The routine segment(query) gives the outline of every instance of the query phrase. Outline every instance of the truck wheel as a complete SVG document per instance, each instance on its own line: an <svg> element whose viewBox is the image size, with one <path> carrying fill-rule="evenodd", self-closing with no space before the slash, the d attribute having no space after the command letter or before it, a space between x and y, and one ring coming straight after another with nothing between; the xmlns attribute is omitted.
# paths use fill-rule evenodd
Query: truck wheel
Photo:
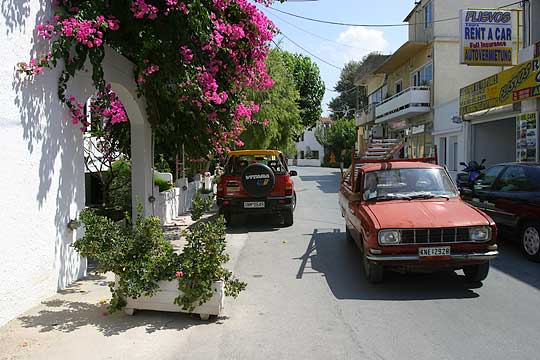
<svg viewBox="0 0 540 360"><path fill-rule="evenodd" d="M365 248L362 254L363 260L363 264L365 276L368 281L373 284L380 283L383 281L383 273L384 269L382 265L376 264L369 261L366 256L366 252Z"/></svg>
<svg viewBox="0 0 540 360"><path fill-rule="evenodd" d="M293 225L294 221L293 215L293 211L291 210L289 210L283 213L284 222L284 226L286 227L289 227Z"/></svg>
<svg viewBox="0 0 540 360"><path fill-rule="evenodd" d="M523 228L521 239L522 248L526 256L529 260L536 261L540 261L540 225L537 223L531 223L526 224Z"/></svg>
<svg viewBox="0 0 540 360"><path fill-rule="evenodd" d="M487 262L480 264L476 265L466 266L463 269L463 271L467 280L476 282L480 282L486 279L488 275L489 271L490 264L488 260Z"/></svg>
<svg viewBox="0 0 540 360"><path fill-rule="evenodd" d="M346 225L345 233L347 242L352 243L354 243L354 239L353 239L352 235Z"/></svg>

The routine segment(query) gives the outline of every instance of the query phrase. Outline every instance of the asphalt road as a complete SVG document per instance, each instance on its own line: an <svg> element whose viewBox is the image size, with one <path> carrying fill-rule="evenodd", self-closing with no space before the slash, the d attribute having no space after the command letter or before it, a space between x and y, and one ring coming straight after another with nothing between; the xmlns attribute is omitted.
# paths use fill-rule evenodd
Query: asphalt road
<svg viewBox="0 0 540 360"><path fill-rule="evenodd" d="M249 359L540 359L540 264L528 262L521 254L518 245L501 242L501 256L493 262L489 278L481 285L465 282L461 272L448 272L433 274L389 274L382 285L370 285L364 279L358 250L345 241L344 223L339 211L337 200L339 172L330 169L300 168L296 184L298 203L293 227L281 228L268 218L247 218L245 224L231 228L229 238L231 245L238 244L238 259L234 267L235 273L249 284L247 290L235 301L228 301L224 319L217 320L218 326L209 326L188 339L189 346L176 355L182 358Z"/></svg>

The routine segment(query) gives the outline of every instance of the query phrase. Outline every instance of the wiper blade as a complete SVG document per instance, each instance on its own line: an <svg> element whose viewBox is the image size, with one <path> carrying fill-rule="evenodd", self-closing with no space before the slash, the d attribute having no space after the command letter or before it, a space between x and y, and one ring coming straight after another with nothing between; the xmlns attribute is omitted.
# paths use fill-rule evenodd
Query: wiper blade
<svg viewBox="0 0 540 360"><path fill-rule="evenodd" d="M426 193L423 193L419 194L413 194L409 195L410 198L415 199L423 199L442 198L448 199L451 198L447 195L439 194L441 195L435 194Z"/></svg>
<svg viewBox="0 0 540 360"><path fill-rule="evenodd" d="M410 200L411 198L410 196L400 195L383 195L385 196L380 196L369 199L368 200L374 201L378 201L397 200Z"/></svg>

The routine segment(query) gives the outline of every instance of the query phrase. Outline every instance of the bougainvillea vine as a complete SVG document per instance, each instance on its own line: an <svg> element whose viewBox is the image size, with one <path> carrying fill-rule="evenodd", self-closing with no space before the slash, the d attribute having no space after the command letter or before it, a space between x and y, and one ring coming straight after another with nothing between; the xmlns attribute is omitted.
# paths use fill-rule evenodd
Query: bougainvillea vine
<svg viewBox="0 0 540 360"><path fill-rule="evenodd" d="M223 153L230 146L242 146L238 137L245 127L253 122L252 115L258 111L259 105L245 100L248 89L264 90L274 85L265 68L265 60L276 28L254 4L247 0L56 0L55 13L49 21L36 27L37 35L50 43L50 51L25 63L19 63L19 71L30 76L40 76L46 68L56 67L61 59L64 67L59 79L58 97L69 109L73 123L80 124L82 131L89 130L84 110L86 100L67 95L69 80L90 63L96 95L91 107L92 114L111 126L128 120L126 112L117 96L106 81L102 65L107 45L126 57L134 64L134 77L140 95L145 96L149 121L158 135L166 136L179 144L189 141L201 153L212 151ZM272 0L253 0L268 6Z"/></svg>

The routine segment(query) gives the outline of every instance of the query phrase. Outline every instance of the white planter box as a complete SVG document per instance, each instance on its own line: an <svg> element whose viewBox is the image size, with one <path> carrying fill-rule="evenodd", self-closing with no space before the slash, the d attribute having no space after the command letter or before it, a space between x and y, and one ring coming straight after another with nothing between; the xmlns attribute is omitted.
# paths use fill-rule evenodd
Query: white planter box
<svg viewBox="0 0 540 360"><path fill-rule="evenodd" d="M224 281L216 281L213 285L214 295L208 301L201 305L194 308L192 312L182 309L182 307L174 303L174 299L181 293L178 289L178 283L176 279L169 281L159 281L160 288L156 294L151 297L147 296L143 296L137 299L127 299L127 304L124 310L126 314L133 315L135 310L150 310L172 312L194 313L200 315L201 320L208 320L210 315L219 315L224 306Z"/></svg>

